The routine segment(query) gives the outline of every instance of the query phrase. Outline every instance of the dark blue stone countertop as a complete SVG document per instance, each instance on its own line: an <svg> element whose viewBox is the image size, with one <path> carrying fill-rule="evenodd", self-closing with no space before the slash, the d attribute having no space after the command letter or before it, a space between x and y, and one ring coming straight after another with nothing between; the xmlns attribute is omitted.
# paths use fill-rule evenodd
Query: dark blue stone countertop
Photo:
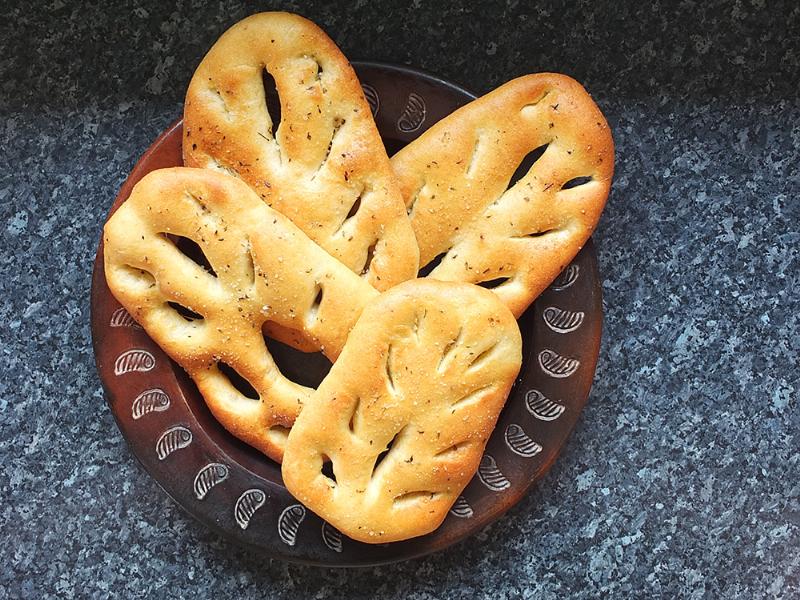
<svg viewBox="0 0 800 600"><path fill-rule="evenodd" d="M0 598L52 597L487 598L702 597L725 598L797 597L800 593L800 317L800 8L793 2L755 0L658 2L606 1L507 3L273 2L255 8L231 1L109 2L83 5L65 0L28 3L11 0L0 7L0 266L0 351ZM616 140L616 177L606 212L595 236L604 283L605 327L595 384L586 410L560 459L540 485L495 525L450 550L408 563L353 571L312 568L268 560L223 540L185 515L137 464L114 423L95 371L89 329L90 272L103 219L121 183L140 154L182 110L182 97L195 66L219 34L252 11L280 6L318 21L350 58L406 63L434 72L480 93L525 72L554 71L572 75L587 87L607 116Z"/></svg>

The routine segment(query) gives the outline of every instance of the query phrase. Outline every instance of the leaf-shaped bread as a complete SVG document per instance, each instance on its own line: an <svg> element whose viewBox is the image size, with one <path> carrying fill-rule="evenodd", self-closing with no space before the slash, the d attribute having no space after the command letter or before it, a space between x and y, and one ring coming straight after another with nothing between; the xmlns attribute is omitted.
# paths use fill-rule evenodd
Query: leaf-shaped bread
<svg viewBox="0 0 800 600"><path fill-rule="evenodd" d="M398 176L420 249L420 266L437 263L429 275L435 279L479 283L492 289L518 317L571 260L590 236L597 223L609 192L613 170L613 142L606 120L585 90L569 77L553 74L536 74L515 79L445 117L394 156L391 163ZM522 175L517 182L512 181L516 172Z"/></svg>
<svg viewBox="0 0 800 600"><path fill-rule="evenodd" d="M477 469L483 450L521 365L521 337L516 321L507 307L491 292L469 284L420 279L406 282L382 294L366 306L337 362L303 409L288 437L281 473L287 488L297 499L347 536L368 543L384 543L422 535L436 529ZM326 458L330 460L335 481L321 471Z"/></svg>
<svg viewBox="0 0 800 600"><path fill-rule="evenodd" d="M321 29L301 16L272 12L253 15L234 25L214 45L198 67L189 86L185 102L183 156L186 166L212 168L236 175L248 183L266 203L287 216L313 240L355 272L363 275L379 291L417 275L418 251L395 176L357 78L347 59ZM280 101L268 97L273 79Z"/></svg>
<svg viewBox="0 0 800 600"><path fill-rule="evenodd" d="M263 203L243 181L208 169L172 168L151 172L136 185L129 197L106 223L104 234L105 273L111 292L162 349L191 375L215 417L233 434L279 461L287 432L311 390L292 382L280 373L266 347L261 326L271 323L298 334L333 360L337 356L365 303L379 292L316 245L289 220Z"/></svg>

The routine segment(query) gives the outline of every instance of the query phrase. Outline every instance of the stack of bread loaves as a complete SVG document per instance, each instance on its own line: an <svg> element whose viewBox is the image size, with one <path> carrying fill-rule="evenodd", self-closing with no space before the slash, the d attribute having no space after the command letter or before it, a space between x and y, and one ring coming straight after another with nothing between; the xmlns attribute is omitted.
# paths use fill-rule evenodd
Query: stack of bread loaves
<svg viewBox="0 0 800 600"><path fill-rule="evenodd" d="M566 76L545 74L520 77L452 113L389 160L353 68L330 39L313 23L285 12L252 15L226 32L203 59L190 84L184 107L183 167L153 171L141 181L104 227L105 272L111 291L147 332L192 377L215 417L233 434L280 463L286 488L300 501L349 537L366 542L388 542L419 536L437 528L478 467L482 452L521 365L521 338L516 320L588 240L607 199L613 170L613 140L602 114L581 86ZM265 345L264 334L307 352L321 351L335 364L318 389L306 388L282 376ZM540 156L520 180L508 185L523 159L538 147ZM265 92L264 77L273 79L280 99L280 118ZM180 245L188 239L200 247L204 261L190 260ZM247 395L231 379L232 373L249 383ZM428 266L429 276L417 279L420 268ZM334 478L322 473L329 460Z"/></svg>

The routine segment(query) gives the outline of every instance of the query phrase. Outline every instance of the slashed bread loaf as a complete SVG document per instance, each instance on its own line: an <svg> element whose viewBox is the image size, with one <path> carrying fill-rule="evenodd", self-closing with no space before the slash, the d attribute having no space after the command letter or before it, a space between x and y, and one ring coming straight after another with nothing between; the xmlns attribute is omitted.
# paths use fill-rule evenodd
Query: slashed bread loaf
<svg viewBox="0 0 800 600"><path fill-rule="evenodd" d="M215 417L233 434L280 462L288 429L313 390L291 382L279 372L264 342L262 326L273 322L288 331L297 331L306 342L335 360L365 304L379 292L320 248L285 217L268 206L241 180L210 170L177 167L155 171L145 176L104 226L104 269L111 292L142 326L151 338L192 377Z"/></svg>
<svg viewBox="0 0 800 600"><path fill-rule="evenodd" d="M436 529L479 465L481 455L521 365L521 335L513 315L497 296L474 285L419 279L401 284L368 303L337 362L304 407L289 435L281 471L288 490L303 503L350 538L369 543L391 542L422 535ZM324 462L330 458L334 480L322 472Z"/></svg>
<svg viewBox="0 0 800 600"><path fill-rule="evenodd" d="M352 67L333 42L319 27L302 17L282 12L254 14L238 23L221 36L199 65L189 86L185 101L183 155L186 166L210 168L230 174L247 182L266 203L292 220L305 234L380 291L417 275L418 251L400 191L369 108ZM267 97L273 81L280 100ZM271 117L279 110L279 122Z"/></svg>
<svg viewBox="0 0 800 600"><path fill-rule="evenodd" d="M472 282L491 288L518 317L580 250L597 224L610 190L614 159L613 142L607 122L587 92L570 77L554 74L535 74L514 79L442 119L392 158L420 249L420 266L431 268L430 277L442 280ZM512 183L515 171L520 178Z"/></svg>

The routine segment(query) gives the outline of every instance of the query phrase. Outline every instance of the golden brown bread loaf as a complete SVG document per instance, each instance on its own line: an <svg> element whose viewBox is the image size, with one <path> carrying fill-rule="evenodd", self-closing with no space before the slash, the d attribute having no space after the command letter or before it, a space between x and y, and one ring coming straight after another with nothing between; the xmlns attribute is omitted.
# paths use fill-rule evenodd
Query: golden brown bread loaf
<svg viewBox="0 0 800 600"><path fill-rule="evenodd" d="M608 195L613 171L613 142L606 120L585 90L569 77L553 74L536 74L515 79L445 117L391 158L393 167L398 176L420 249L420 265L424 267L439 257L441 261L429 275L441 280L481 283L491 288L518 317L578 252L596 226ZM528 154L537 149L544 152L517 183L509 188L509 181Z"/></svg>
<svg viewBox="0 0 800 600"><path fill-rule="evenodd" d="M380 291L417 275L418 251L400 191L369 108L352 67L333 42L317 26L300 16L278 12L256 14L234 25L214 45L198 67L188 89L185 105L183 155L186 166L212 168L239 177L248 183L265 202L289 218L313 240ZM262 76L273 77L280 99L280 125L271 121Z"/></svg>
<svg viewBox="0 0 800 600"><path fill-rule="evenodd" d="M337 362L303 409L288 437L282 469L285 486L297 499L349 537L368 543L384 543L422 535L436 529L477 468L485 445L521 365L521 336L513 315L494 294L473 285L420 279L406 282L382 294L366 306ZM335 481L321 472L325 458L330 458ZM389 454L379 457L390 444Z"/></svg>
<svg viewBox="0 0 800 600"><path fill-rule="evenodd" d="M130 196L107 222L104 232L105 273L111 292L164 351L190 374L215 417L232 433L279 462L288 430L312 390L286 379L279 371L265 345L261 326L268 322L299 333L303 339L335 360L364 305L379 293L309 239L285 217L268 207L246 184L235 178L206 169L172 168L151 172L135 186ZM206 268L185 254L180 238L189 239L198 245L209 264ZM231 380L230 368L252 385L251 397Z"/></svg>

